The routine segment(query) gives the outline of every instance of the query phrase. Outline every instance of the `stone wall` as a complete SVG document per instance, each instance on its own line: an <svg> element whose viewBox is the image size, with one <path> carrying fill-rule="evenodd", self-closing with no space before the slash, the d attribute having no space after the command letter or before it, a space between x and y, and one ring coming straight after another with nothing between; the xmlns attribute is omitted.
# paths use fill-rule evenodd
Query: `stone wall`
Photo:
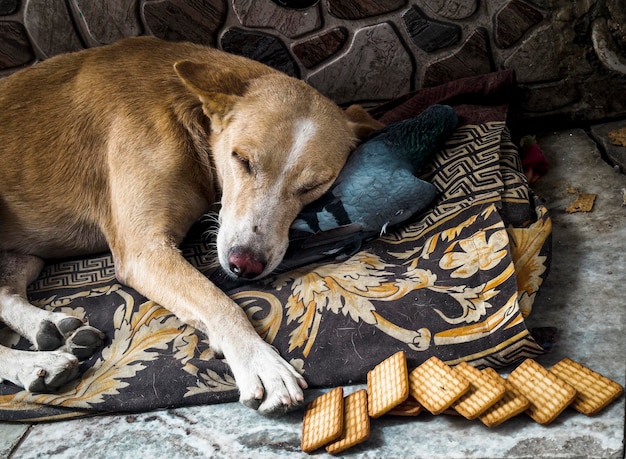
<svg viewBox="0 0 626 459"><path fill-rule="evenodd" d="M187 40L219 47L228 51L254 58L307 81L340 104L355 102L373 105L413 90L468 76L504 69L514 69L522 89L522 115L525 119L589 121L626 115L626 1L617 0L229 0L0 0L0 76L56 54L110 43L127 36L150 34L170 40Z"/></svg>

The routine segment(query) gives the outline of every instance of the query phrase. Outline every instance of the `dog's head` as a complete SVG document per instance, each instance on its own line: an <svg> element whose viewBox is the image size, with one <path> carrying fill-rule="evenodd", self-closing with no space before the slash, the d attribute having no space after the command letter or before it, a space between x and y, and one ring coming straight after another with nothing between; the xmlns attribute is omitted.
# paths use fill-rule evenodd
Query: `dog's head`
<svg viewBox="0 0 626 459"><path fill-rule="evenodd" d="M220 264L228 272L239 277L260 278L272 272L282 260L287 248L289 227L303 207L318 198L329 189L358 141L383 125L372 119L360 106L352 106L345 111L303 82L263 67L215 72L215 67L187 62L176 63L176 71L186 85L198 94L203 104L203 111L211 119L211 147L215 166L222 193L217 246Z"/></svg>

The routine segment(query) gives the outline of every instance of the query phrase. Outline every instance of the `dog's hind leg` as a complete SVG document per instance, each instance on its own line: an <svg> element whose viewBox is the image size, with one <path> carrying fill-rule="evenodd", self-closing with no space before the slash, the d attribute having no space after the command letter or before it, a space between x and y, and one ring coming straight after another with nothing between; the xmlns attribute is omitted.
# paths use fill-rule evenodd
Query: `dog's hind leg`
<svg viewBox="0 0 626 459"><path fill-rule="evenodd" d="M59 350L51 351L33 352L13 349L0 345L0 382L9 381L32 392L51 392L55 391L70 381L76 379L79 375L79 366L78 359L71 354Z"/></svg>
<svg viewBox="0 0 626 459"><path fill-rule="evenodd" d="M13 330L31 342L38 351L55 351L35 353L0 347L0 378L8 380L34 391L54 390L64 383L78 375L78 361L89 357L101 346L104 336L102 332L85 324L80 319L62 313L49 311L38 308L29 303L26 296L26 286L35 279L43 265L43 261L37 257L6 252L0 252L0 320Z"/></svg>

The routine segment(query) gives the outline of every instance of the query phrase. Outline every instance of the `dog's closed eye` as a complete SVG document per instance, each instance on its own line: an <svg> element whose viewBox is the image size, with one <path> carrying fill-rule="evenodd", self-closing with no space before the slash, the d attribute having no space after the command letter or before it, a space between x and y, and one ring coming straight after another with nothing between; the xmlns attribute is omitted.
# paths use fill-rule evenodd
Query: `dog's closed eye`
<svg viewBox="0 0 626 459"><path fill-rule="evenodd" d="M298 193L303 195L311 192L322 186L324 184L315 183L317 184L307 184L303 185L298 188Z"/></svg>
<svg viewBox="0 0 626 459"><path fill-rule="evenodd" d="M297 192L301 195L306 195L312 193L316 191L320 191L331 183L330 182L334 180L331 176L331 178L319 180L314 182L305 182L297 188Z"/></svg>
<svg viewBox="0 0 626 459"><path fill-rule="evenodd" d="M252 167L250 161L245 157L236 151L232 151L232 157L243 167L246 172L246 173L251 174L252 172Z"/></svg>

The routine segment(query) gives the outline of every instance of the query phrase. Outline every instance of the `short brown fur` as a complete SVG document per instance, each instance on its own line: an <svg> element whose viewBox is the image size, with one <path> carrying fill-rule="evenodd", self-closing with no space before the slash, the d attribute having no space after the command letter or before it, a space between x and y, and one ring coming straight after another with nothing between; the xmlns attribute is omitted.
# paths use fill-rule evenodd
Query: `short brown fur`
<svg viewBox="0 0 626 459"><path fill-rule="evenodd" d="M304 83L254 61L190 43L173 43L145 37L124 40L112 45L55 57L0 80L0 277L0 319L32 341L43 352L27 353L0 348L0 377L33 390L53 390L76 375L76 362L71 352L74 333L87 333L99 346L100 332L85 325L76 325L69 317L36 309L25 301L25 286L39 271L42 258L82 255L110 249L115 260L117 279L171 310L180 319L208 333L214 349L226 355L241 392L241 402L265 412L280 411L302 403L303 378L258 336L240 307L184 260L177 247L192 224L221 201L217 256L225 270L246 277L263 277L275 269L285 253L289 226L303 206L322 195L330 187L358 138L381 126L357 106L344 111ZM42 334L44 322L56 325L55 336ZM58 350L49 342L60 341ZM47 354L46 358L26 354Z"/></svg>

